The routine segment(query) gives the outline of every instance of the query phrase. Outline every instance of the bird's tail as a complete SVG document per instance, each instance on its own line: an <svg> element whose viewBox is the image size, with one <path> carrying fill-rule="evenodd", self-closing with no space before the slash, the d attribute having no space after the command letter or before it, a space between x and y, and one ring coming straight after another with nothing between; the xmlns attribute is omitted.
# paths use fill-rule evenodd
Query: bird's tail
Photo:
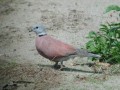
<svg viewBox="0 0 120 90"><path fill-rule="evenodd" d="M101 56L97 54L89 53L88 52L88 57L91 57L100 58Z"/></svg>
<svg viewBox="0 0 120 90"><path fill-rule="evenodd" d="M77 49L77 55L79 55L81 57L91 57L100 58L101 56L100 55L91 53L84 49Z"/></svg>

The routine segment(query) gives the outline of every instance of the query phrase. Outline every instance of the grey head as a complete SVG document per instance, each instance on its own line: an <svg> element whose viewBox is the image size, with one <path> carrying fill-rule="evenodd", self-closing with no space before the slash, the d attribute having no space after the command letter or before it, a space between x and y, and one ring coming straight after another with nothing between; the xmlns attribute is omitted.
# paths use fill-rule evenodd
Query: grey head
<svg viewBox="0 0 120 90"><path fill-rule="evenodd" d="M33 25L32 31L34 31L38 36L42 36L46 35L45 27L42 25L35 25L34 27Z"/></svg>

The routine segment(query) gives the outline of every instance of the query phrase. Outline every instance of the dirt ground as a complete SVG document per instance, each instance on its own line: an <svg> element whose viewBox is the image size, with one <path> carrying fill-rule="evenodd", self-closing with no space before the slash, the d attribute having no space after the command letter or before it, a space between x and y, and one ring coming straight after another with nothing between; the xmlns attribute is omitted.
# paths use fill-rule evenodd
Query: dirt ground
<svg viewBox="0 0 120 90"><path fill-rule="evenodd" d="M85 43L89 40L86 37L90 31L98 31L99 27L101 23L116 21L120 22L120 19L115 12L111 12L107 14L104 13L106 7L113 4L118 5L120 4L120 0L0 0L0 90L2 90L4 86L8 84L13 87L6 87L6 90L120 90L120 73L115 68L120 66L118 65L115 67L110 68L110 72L112 72L106 79L104 74L100 73L94 73L93 68L86 65L82 65L80 64L92 62L86 58L76 58L73 60L66 61L65 64L67 68L62 71L55 70L52 66L54 63L44 58L38 54L35 48L35 37L36 37L35 33L29 31L29 27L38 24L42 24L46 27L47 33L55 38L65 42L74 46L75 47L80 48L85 47ZM17 83L17 86L12 86L14 81ZM81 65L72 65L75 63L79 64ZM112 13L112 17L110 16Z"/></svg>

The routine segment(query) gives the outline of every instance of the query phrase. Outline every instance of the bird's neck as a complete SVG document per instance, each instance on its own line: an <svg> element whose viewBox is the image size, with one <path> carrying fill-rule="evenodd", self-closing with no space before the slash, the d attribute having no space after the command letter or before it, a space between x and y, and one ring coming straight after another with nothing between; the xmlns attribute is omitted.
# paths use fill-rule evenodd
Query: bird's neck
<svg viewBox="0 0 120 90"><path fill-rule="evenodd" d="M44 34L38 34L39 38L40 37L47 35L46 33Z"/></svg>

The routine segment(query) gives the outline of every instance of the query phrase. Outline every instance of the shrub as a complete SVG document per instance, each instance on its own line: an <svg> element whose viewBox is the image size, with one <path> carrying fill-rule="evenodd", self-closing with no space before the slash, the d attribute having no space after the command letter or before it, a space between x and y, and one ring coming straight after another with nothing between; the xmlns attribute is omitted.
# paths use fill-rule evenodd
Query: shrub
<svg viewBox="0 0 120 90"><path fill-rule="evenodd" d="M101 62L107 62L112 64L119 63L120 63L120 23L109 23L105 24L101 24L101 26L99 30L99 32L95 32L93 31L89 32L89 33L87 38L91 39L86 43L86 47L88 50L89 51L93 53L100 54L102 57L100 59ZM112 5L112 6L109 6L106 10L106 12L108 12L112 10L120 11L120 7L116 6ZM92 58L92 60L96 60L96 58ZM115 7L118 8L116 9L115 8ZM114 7L113 9L112 7L113 7Z"/></svg>

